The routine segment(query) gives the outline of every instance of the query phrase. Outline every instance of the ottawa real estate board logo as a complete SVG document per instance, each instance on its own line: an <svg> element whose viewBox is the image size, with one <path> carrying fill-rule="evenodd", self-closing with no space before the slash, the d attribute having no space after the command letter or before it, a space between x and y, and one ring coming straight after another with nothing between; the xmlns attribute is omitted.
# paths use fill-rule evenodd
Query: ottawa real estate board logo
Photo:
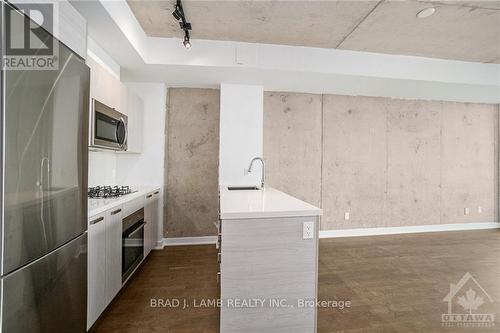
<svg viewBox="0 0 500 333"><path fill-rule="evenodd" d="M2 68L9 70L57 70L59 66L58 62L59 50L59 42L53 36L58 26L55 19L58 17L58 1L50 3L38 2L23 2L15 4L16 8L6 4L4 6L5 50L2 62Z"/></svg>
<svg viewBox="0 0 500 333"><path fill-rule="evenodd" d="M492 304L493 300L485 290L471 274L467 272L457 284L450 284L450 291L442 301L448 303L448 312L442 314L442 326L447 327L459 327L468 328L475 327L482 328L495 326L495 314L491 313L493 309Z"/></svg>

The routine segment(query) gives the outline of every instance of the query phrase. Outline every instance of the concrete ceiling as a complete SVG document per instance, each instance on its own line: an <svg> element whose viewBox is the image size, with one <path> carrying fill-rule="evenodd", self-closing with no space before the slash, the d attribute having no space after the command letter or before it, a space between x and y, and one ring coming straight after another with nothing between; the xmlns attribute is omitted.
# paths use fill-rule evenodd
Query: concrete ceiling
<svg viewBox="0 0 500 333"><path fill-rule="evenodd" d="M183 0L184 10L188 20L193 26L192 39L200 39L237 41L255 43L276 44L340 49L469 61L500 63L500 0L488 1L420 1L415 0L349 1L200 1ZM183 37L177 22L171 15L175 0L152 1L148 0L128 0L128 4L147 35L154 37ZM432 6L436 7L436 13L429 18L417 19L415 15L420 10Z"/></svg>

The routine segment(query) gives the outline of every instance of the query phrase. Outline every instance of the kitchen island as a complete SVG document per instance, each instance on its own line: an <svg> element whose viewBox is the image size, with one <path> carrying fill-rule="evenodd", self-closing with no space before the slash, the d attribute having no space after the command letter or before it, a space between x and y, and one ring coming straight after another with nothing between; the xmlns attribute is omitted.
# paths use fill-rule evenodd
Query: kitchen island
<svg viewBox="0 0 500 333"><path fill-rule="evenodd" d="M219 249L221 305L220 332L274 332L301 333L316 332L316 311L315 302L317 294L318 243L319 216L323 213L321 209L272 188L252 190L230 190L226 187L220 187Z"/></svg>

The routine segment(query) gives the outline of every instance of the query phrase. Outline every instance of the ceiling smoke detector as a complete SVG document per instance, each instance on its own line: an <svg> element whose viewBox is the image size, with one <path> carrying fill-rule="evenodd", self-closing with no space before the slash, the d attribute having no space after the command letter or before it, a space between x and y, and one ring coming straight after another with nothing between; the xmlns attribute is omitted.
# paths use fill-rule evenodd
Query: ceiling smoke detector
<svg viewBox="0 0 500 333"><path fill-rule="evenodd" d="M419 11L416 15L417 18L426 18L431 16L435 13L436 9L435 7L428 7L430 8L426 8Z"/></svg>

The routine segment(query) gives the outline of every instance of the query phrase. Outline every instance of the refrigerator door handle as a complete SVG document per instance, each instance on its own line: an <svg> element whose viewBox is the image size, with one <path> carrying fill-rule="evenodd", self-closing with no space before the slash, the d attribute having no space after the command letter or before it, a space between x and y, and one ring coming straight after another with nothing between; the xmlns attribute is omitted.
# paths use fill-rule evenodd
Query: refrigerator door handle
<svg viewBox="0 0 500 333"><path fill-rule="evenodd" d="M44 190L45 179L44 176L44 165L47 164L47 179L49 179L50 175L50 160L48 157L44 157L41 159L40 168L40 182L39 187L41 199L40 208L40 218L43 236L44 238L45 244L47 244L47 234L45 226L45 221L44 216L45 210L44 203L45 205ZM48 188L47 185L46 188Z"/></svg>

